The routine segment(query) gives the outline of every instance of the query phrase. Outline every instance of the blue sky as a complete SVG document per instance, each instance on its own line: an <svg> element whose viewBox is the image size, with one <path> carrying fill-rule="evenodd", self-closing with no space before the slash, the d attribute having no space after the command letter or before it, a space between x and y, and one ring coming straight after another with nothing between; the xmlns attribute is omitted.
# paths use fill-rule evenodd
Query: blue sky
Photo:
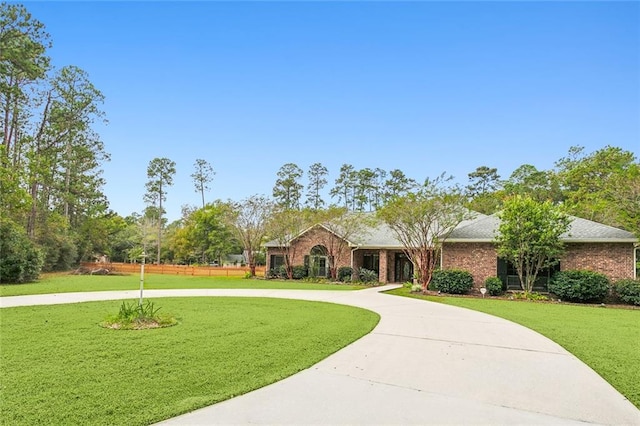
<svg viewBox="0 0 640 426"><path fill-rule="evenodd" d="M217 172L206 199L241 199L254 194L271 194L277 171L285 163L294 162L306 171L311 163L322 162L329 170L330 188L344 162L359 168L399 169L419 181L445 171L465 185L468 173L483 165L496 167L503 179L524 162L547 170L574 145L584 145L589 153L610 144L640 154L640 2L51 2L26 2L27 9L46 26L54 44L50 52L54 66L75 65L85 70L107 99L103 107L110 124L97 128L112 159L104 165L105 191L112 209L123 215L142 211L147 164L155 157L168 157L177 163L176 180L166 196L168 219L179 219L181 205L201 203L190 177L197 157L209 161Z"/></svg>

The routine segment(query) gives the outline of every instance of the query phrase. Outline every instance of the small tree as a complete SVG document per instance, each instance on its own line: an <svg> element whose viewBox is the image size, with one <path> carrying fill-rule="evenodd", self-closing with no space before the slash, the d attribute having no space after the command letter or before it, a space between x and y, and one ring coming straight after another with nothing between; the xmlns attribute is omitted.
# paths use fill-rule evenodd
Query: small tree
<svg viewBox="0 0 640 426"><path fill-rule="evenodd" d="M375 225L375 217L370 214L349 212L346 208L332 207L322 212L317 215L316 222L321 224L328 232L319 234L318 243L324 246L327 251L328 264L330 276L335 281L338 277L338 267L335 260L344 256L351 248L348 243L357 243L356 239L363 237L369 228Z"/></svg>
<svg viewBox="0 0 640 426"><path fill-rule="evenodd" d="M227 219L235 231L237 237L246 252L251 276L255 276L256 262L256 252L259 251L267 233L267 225L273 213L274 208L273 201L263 196L255 195L240 202L232 203Z"/></svg>
<svg viewBox="0 0 640 426"><path fill-rule="evenodd" d="M557 259L565 250L560 236L568 231L570 224L570 219L559 207L555 206L549 201L541 203L536 201L530 197L518 195L505 201L503 211L498 215L501 220L495 241L497 248L498 255L511 262L516 268L522 289L527 293L531 292L535 281L540 271L557 263Z"/></svg>
<svg viewBox="0 0 640 426"><path fill-rule="evenodd" d="M276 241L282 252L286 274L289 279L293 279L293 260L296 256L297 244L291 244L293 239L299 239L305 237L300 235L310 225L312 214L308 209L302 210L279 208L274 213L269 223L268 232L269 238Z"/></svg>
<svg viewBox="0 0 640 426"><path fill-rule="evenodd" d="M389 226L396 237L402 243L404 252L413 264L423 291L426 291L440 258L442 245L446 239L457 225L471 214L464 206L464 198L459 188L455 187L448 187L444 185L448 180L443 175L434 180L427 179L424 185L414 192L402 196L392 197L378 212L378 216Z"/></svg>

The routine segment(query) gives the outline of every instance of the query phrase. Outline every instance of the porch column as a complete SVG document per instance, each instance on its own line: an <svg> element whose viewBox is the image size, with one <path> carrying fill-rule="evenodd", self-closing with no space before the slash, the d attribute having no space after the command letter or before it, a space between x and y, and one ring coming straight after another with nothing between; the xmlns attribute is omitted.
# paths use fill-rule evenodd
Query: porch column
<svg viewBox="0 0 640 426"><path fill-rule="evenodd" d="M379 253L379 279L378 279L380 283L387 283L388 272L387 267L388 255L387 250L380 250Z"/></svg>

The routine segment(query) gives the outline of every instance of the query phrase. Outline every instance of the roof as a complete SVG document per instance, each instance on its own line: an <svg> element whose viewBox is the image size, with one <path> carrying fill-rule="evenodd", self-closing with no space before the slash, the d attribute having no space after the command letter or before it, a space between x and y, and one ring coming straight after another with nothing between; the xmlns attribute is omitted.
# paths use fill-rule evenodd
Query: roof
<svg viewBox="0 0 640 426"><path fill-rule="evenodd" d="M381 221L376 221L376 225L358 234L352 235L349 239L349 246L364 249L370 248L395 249L402 249L403 245L396 237L394 233L387 224ZM314 228L321 227L339 236L339 232L334 231L324 224L318 224L301 232L297 237L289 239L292 241L308 232ZM462 222L458 227L468 224L481 217L488 217L480 213L473 212L474 218ZM277 240L273 240L264 244L264 247L271 248L281 247ZM374 213L355 213L366 215L372 217Z"/></svg>
<svg viewBox="0 0 640 426"><path fill-rule="evenodd" d="M581 243L594 242L604 243L605 242L612 243L616 242L631 243L637 242L638 240L633 233L586 219L570 216L571 221L569 231L563 234L561 238L565 243L577 242ZM500 222L499 218L495 215L481 217L466 224L462 224L456 228L448 238L448 242L492 242L497 234L497 232Z"/></svg>
<svg viewBox="0 0 640 426"><path fill-rule="evenodd" d="M585 219L571 216L570 230L560 238L567 243L585 243L589 242L602 243L635 243L639 241L631 232ZM500 221L496 214L489 216L474 212L475 217L460 223L449 236L446 241L450 243L473 242L492 242L496 236ZM403 245L395 236L393 232L385 222L379 222L367 231L351 237L349 243L350 247L357 247L363 249L372 248L387 249L402 249ZM318 224L300 233L296 238L319 226L330 232L336 233L323 224ZM268 248L275 248L281 246L274 240L263 245Z"/></svg>

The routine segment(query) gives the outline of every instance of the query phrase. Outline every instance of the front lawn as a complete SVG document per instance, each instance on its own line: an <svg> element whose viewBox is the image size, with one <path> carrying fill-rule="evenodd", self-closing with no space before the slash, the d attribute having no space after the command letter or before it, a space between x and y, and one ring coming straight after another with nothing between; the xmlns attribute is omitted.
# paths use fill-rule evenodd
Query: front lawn
<svg viewBox="0 0 640 426"><path fill-rule="evenodd" d="M290 300L224 297L220 298L162 298L154 301L163 311L175 315L180 323L173 327L141 331L105 329L97 326L105 317L118 311L121 301L97 302L63 305L8 308L0 310L0 370L1 416L3 424L20 425L51 424L144 425L159 421L242 394L282 379L310 366L371 331L380 319L377 314L362 309L333 304Z"/></svg>
<svg viewBox="0 0 640 426"><path fill-rule="evenodd" d="M640 309L620 309L562 304L459 297L427 296L411 293L406 287L387 292L392 294L417 298L471 309L504 318L532 329L556 342L587 364L624 395L635 405L640 408L640 342Z"/></svg>
<svg viewBox="0 0 640 426"><path fill-rule="evenodd" d="M298 289L321 290L348 290L361 289L366 287L355 285L331 284L322 284L299 281L290 281L255 279L247 279L236 277L198 277L178 275L145 274L145 289L195 289L204 288L208 289L223 288L250 289ZM0 285L0 296L5 296L96 291L133 290L139 289L140 276L136 274L103 276L95 275L73 275L65 273L45 275L39 282L22 284L6 284Z"/></svg>

